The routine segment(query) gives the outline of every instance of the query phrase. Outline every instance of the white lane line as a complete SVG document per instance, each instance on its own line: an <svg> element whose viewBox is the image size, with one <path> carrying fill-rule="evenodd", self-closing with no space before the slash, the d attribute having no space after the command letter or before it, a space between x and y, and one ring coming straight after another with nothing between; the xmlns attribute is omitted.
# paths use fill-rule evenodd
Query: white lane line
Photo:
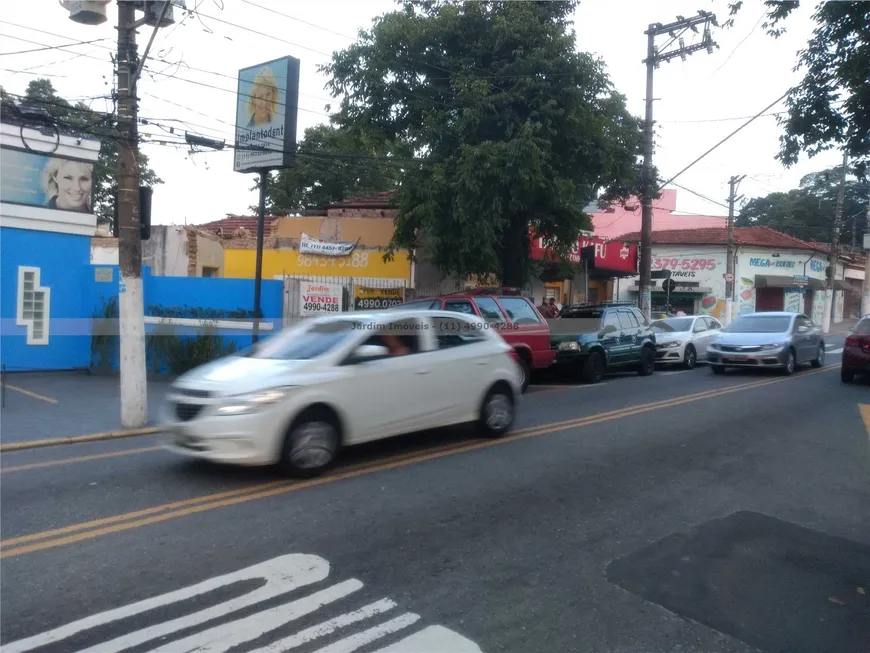
<svg viewBox="0 0 870 653"><path fill-rule="evenodd" d="M668 371L660 372L656 372L655 375L662 376L669 376L683 374L695 371L693 368L689 370Z"/></svg>
<svg viewBox="0 0 870 653"><path fill-rule="evenodd" d="M420 619L419 615L412 613L406 613L394 619L341 640L313 653L350 653L368 644L389 634L394 633L415 623Z"/></svg>
<svg viewBox="0 0 870 653"><path fill-rule="evenodd" d="M112 653L201 624L213 619L223 617L249 606L326 579L329 574L329 562L315 555L292 554L279 557L223 576L219 576L185 588L85 618L35 636L3 645L3 653L22 653L67 639L82 632L204 594L242 581L265 580L263 585L243 595L197 612L116 638L112 643L119 645L117 649L107 648L109 642L88 649L100 653Z"/></svg>
<svg viewBox="0 0 870 653"><path fill-rule="evenodd" d="M482 649L473 642L442 626L435 626L428 627L392 645L374 652L376 653L482 653Z"/></svg>
<svg viewBox="0 0 870 653"><path fill-rule="evenodd" d="M347 596L363 587L363 583L354 579L337 584L287 604L259 612L242 619L228 622L204 631L195 633L185 638L171 642L152 650L148 653L178 653L182 651L189 653L225 653L236 646L255 640L287 623L312 613L326 605ZM100 653L107 650L113 642L94 646L86 653ZM125 646L114 650L122 651L130 647Z"/></svg>
<svg viewBox="0 0 870 653"><path fill-rule="evenodd" d="M828 354L840 354L843 352L843 348L839 348L837 349L829 349L825 352Z"/></svg>
<svg viewBox="0 0 870 653"><path fill-rule="evenodd" d="M330 634L343 627L369 618L375 615L384 613L396 607L396 603L388 599L382 599L350 613L343 614L337 617L310 627L260 649L252 653L281 653L305 644L316 639Z"/></svg>
<svg viewBox="0 0 870 653"><path fill-rule="evenodd" d="M555 389L575 389L599 387L607 385L607 382L602 382L595 384L545 384L535 384L529 388Z"/></svg>
<svg viewBox="0 0 870 653"><path fill-rule="evenodd" d="M283 556L177 590L87 617L54 629L2 646L2 652L24 653L50 645L79 653L117 653L137 647L150 653L224 653L266 637L295 620L318 611L362 588L364 583L356 579L349 579L301 596L283 598L286 594L326 579L330 571L330 564L319 556L298 554ZM198 598L220 588L229 588L249 581L260 581L261 585L255 589L192 613L167 621L142 625L139 630L124 632L110 640L95 644L101 636L101 631L90 632L132 617L148 619L148 613L159 608L168 608L182 601ZM277 653L294 649L353 624L359 623L398 607L392 600L386 598L328 619L287 636L275 643L268 643L254 653ZM481 653L476 644L449 629L437 625L419 630L383 651L426 653ZM350 653L410 626L421 620L419 615L408 612L376 626L347 635L322 649L317 653ZM286 602L271 608L259 608L240 618L238 612L279 597ZM219 619L220 623L191 634L191 629ZM83 649L77 649L68 642L71 637L81 638Z"/></svg>

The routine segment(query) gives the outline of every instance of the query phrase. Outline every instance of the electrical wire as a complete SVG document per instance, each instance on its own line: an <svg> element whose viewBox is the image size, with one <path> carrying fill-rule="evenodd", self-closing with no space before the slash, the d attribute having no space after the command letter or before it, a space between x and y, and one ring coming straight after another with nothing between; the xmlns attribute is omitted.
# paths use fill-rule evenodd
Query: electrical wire
<svg viewBox="0 0 870 653"><path fill-rule="evenodd" d="M757 114L728 135L722 139L705 152L668 180L659 186L660 189L669 184L704 158L716 149L726 142L769 109L777 104L787 97L790 91L787 91Z"/></svg>
<svg viewBox="0 0 870 653"><path fill-rule="evenodd" d="M698 197L708 202L722 207L726 209L730 209L728 205L718 201L710 198L700 193L679 184L672 182L672 185Z"/></svg>
<svg viewBox="0 0 870 653"><path fill-rule="evenodd" d="M708 80L715 76L721 69L727 65L730 60L740 47L753 35L764 18L767 16L768 8L765 7L755 24L748 34L738 43L725 60L710 76Z"/></svg>
<svg viewBox="0 0 870 653"><path fill-rule="evenodd" d="M4 34L0 34L3 38L10 38L37 45L43 45L43 47L32 49L10 52L0 52L0 56L15 55L51 50L55 50L82 45L91 44L108 40L106 37L88 41L78 41L74 43L59 45L45 45L36 43L36 42L11 35Z"/></svg>

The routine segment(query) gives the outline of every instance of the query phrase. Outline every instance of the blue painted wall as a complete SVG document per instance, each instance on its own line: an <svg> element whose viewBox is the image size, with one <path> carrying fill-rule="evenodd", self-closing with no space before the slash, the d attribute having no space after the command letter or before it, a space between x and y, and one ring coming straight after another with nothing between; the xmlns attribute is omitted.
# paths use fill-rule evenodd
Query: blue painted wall
<svg viewBox="0 0 870 653"><path fill-rule="evenodd" d="M0 229L0 315L3 327L0 336L0 362L6 365L8 371L87 368L90 356L90 324L86 321L80 321L84 299L84 276L89 270L91 238L86 236L27 230L4 227ZM15 325L18 294L18 266L32 266L40 268L40 285L50 287L50 302L49 343L45 345L28 345L26 339L26 327Z"/></svg>
<svg viewBox="0 0 870 653"><path fill-rule="evenodd" d="M90 264L91 237L7 228L0 230L0 316L3 326L0 338L0 361L11 371L75 369L103 363L114 369L118 366L115 340L105 361L92 360L92 334L94 318L100 315L107 302L117 302L119 274L118 266L94 266ZM228 312L249 311L253 308L253 279L171 277L154 277L147 266L143 271L143 287L146 315L155 314L155 306L164 309L176 308L181 314L205 310ZM19 265L40 268L40 285L51 289L50 302L49 345L27 345L25 327L16 325ZM280 329L283 304L283 281L263 280L261 302L264 321L273 324L275 330ZM224 329L216 331L225 345L232 342L238 350L251 345L250 331ZM192 327L173 327L174 335L191 337L203 331ZM96 281L96 268L111 270L111 282ZM146 335L154 332L154 325L146 325ZM261 337L267 337L275 331L261 331Z"/></svg>

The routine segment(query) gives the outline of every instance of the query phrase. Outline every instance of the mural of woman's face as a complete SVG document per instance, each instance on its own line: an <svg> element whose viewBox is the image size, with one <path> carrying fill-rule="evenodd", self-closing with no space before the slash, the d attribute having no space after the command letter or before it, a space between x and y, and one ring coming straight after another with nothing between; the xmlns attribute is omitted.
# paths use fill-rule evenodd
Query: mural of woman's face
<svg viewBox="0 0 870 653"><path fill-rule="evenodd" d="M278 90L272 86L261 84L255 84L252 90L253 116L254 124L263 124L271 121L271 109L277 98Z"/></svg>
<svg viewBox="0 0 870 653"><path fill-rule="evenodd" d="M59 169L55 178L58 190L56 204L58 208L73 210L87 210L87 204L91 194L92 186L92 174L88 167L78 162L70 161L62 164Z"/></svg>

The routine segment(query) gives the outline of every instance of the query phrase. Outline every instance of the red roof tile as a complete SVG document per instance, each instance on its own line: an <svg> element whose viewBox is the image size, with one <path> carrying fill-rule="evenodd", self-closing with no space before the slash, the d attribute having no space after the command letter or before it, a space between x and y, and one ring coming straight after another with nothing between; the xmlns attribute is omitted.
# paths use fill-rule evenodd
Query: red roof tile
<svg viewBox="0 0 870 653"><path fill-rule="evenodd" d="M739 227L734 229L734 240L737 245L810 250L819 249L812 244L764 226L755 227ZM702 228L694 229L652 231L652 243L658 245L678 245L682 244L701 245L727 245L728 239L728 232L726 228ZM613 239L618 241L635 242L640 241L642 235L638 232L623 235Z"/></svg>
<svg viewBox="0 0 870 653"><path fill-rule="evenodd" d="M377 193L373 195L351 198L332 204L327 208L395 208L395 203L393 200L394 190Z"/></svg>
<svg viewBox="0 0 870 653"><path fill-rule="evenodd" d="M232 236L238 229L243 228L254 234L257 232L258 220L257 216L231 216L224 219L203 224L195 225L200 229L214 233L221 231L224 236ZM280 216L265 216L265 231L268 232L271 226Z"/></svg>

